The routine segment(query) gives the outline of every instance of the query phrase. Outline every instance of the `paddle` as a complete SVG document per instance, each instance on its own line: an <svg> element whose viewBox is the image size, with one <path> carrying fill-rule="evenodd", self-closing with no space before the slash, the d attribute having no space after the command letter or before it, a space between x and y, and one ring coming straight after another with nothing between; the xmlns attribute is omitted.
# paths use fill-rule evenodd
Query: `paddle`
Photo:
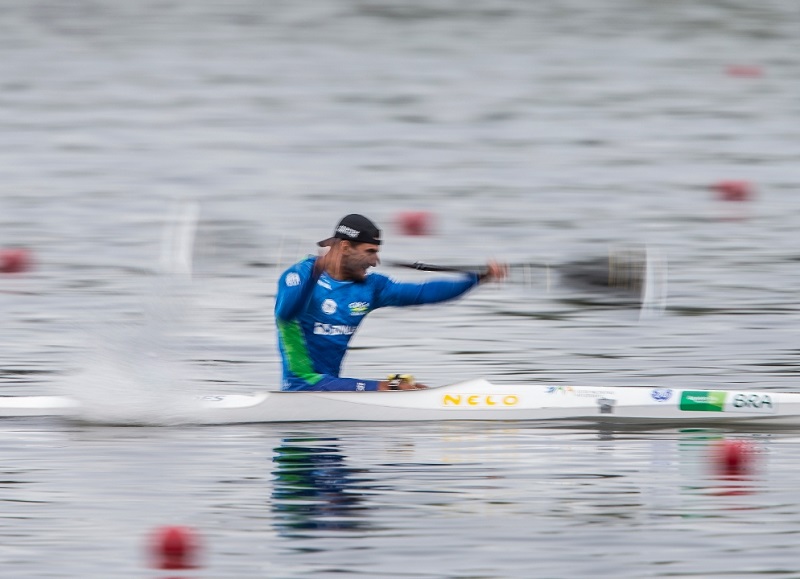
<svg viewBox="0 0 800 579"><path fill-rule="evenodd" d="M548 290L551 284L551 271L556 271L561 282L571 286L587 290L601 290L605 294L623 296L629 301L633 299L639 305L642 315L650 315L660 313L665 308L667 287L667 267L664 259L644 246L634 246L618 249L610 250L607 256L571 262L560 266L530 262L509 264L510 277L515 278L521 277L525 284L530 284L536 270L543 270ZM486 266L460 265L441 265L418 262L381 260L387 265L429 272L482 273L486 271Z"/></svg>

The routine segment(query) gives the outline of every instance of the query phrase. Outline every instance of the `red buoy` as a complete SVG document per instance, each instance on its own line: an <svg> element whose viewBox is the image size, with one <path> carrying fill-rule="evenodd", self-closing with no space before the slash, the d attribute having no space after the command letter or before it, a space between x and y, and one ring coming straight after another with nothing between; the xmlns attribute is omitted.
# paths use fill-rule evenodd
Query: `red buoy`
<svg viewBox="0 0 800 579"><path fill-rule="evenodd" d="M715 454L715 461L718 468L723 474L732 475L737 475L745 472L750 469L752 463L753 451L751 445L744 441L736 440L725 440L720 443L717 448Z"/></svg>
<svg viewBox="0 0 800 579"><path fill-rule="evenodd" d="M435 218L430 212L422 211L409 211L399 213L396 218L397 227L402 234L412 236L420 236L431 235L435 228Z"/></svg>
<svg viewBox="0 0 800 579"><path fill-rule="evenodd" d="M742 180L724 180L713 185L712 189L716 192L719 199L725 201L740 202L747 201L753 198L755 194L755 188L750 182Z"/></svg>
<svg viewBox="0 0 800 579"><path fill-rule="evenodd" d="M729 76L744 78L757 78L763 76L763 70L761 67L753 65L731 65L725 70Z"/></svg>
<svg viewBox="0 0 800 579"><path fill-rule="evenodd" d="M193 530L184 526L163 526L154 532L151 544L151 554L153 561L153 567L166 570L190 569L198 567L197 560L199 548L198 538Z"/></svg>
<svg viewBox="0 0 800 579"><path fill-rule="evenodd" d="M29 252L24 249L0 249L0 273L19 273L24 272L30 269L32 262Z"/></svg>

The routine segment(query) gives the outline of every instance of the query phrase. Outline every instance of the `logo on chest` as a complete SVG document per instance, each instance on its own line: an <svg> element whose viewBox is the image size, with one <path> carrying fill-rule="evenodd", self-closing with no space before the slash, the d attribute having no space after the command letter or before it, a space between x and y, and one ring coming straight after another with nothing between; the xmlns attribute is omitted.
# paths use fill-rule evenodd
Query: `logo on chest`
<svg viewBox="0 0 800 579"><path fill-rule="evenodd" d="M321 303L321 308L322 312L328 315L331 315L335 313L337 309L337 305L335 301L331 299L326 299Z"/></svg>
<svg viewBox="0 0 800 579"><path fill-rule="evenodd" d="M370 306L369 302L358 301L360 302L352 302L348 305L350 314L352 316L363 316L369 312Z"/></svg>

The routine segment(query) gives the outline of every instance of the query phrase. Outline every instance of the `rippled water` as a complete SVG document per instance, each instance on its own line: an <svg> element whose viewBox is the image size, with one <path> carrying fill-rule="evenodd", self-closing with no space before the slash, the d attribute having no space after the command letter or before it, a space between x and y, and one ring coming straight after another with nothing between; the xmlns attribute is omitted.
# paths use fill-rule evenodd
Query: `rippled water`
<svg viewBox="0 0 800 579"><path fill-rule="evenodd" d="M0 21L0 247L29 247L37 266L30 274L0 277L0 393L16 395L65 391L120 396L127 405L177 390L240 392L276 387L279 374L271 311L278 268L307 253L344 213L365 212L387 228L386 257L448 263L478 263L489 257L558 265L603 254L609 244L646 243L670 259L670 297L663 317L647 320L610 298L536 280L482 288L459 302L439 307L374 313L359 332L345 367L350 375L377 376L401 369L435 385L481 375L495 381L796 389L798 345L798 246L800 131L797 91L800 7L791 0L680 3L567 1L558 3L341 0L326 2L156 2L3 0ZM114 428L15 418L2 421L0 575L12 577L141 577L167 574L146 568L145 537L158 524L190 524L205 540L204 568L183 572L188 577L372 577L797 576L800 572L793 550L799 511L794 495L796 432L606 431L526 425L261 425L215 428ZM192 283L158 276L164 229L186 200L200 205ZM738 481L711 471L708 458L719 439L745 439L758 449L754 471ZM436 235L410 238L396 228L395 217L406 209L436 215ZM745 203L722 202L710 188L721 180L748 180L756 193ZM411 280L426 274L392 271Z"/></svg>

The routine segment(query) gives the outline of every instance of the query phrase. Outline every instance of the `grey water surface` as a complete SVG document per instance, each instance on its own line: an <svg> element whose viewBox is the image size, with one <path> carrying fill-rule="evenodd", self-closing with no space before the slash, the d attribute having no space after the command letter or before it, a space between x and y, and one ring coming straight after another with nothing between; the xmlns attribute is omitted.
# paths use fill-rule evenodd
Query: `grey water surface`
<svg viewBox="0 0 800 579"><path fill-rule="evenodd" d="M160 401L177 392L230 393L278 388L279 369L271 312L279 268L309 254L344 213L365 213L385 227L385 258L463 264L494 258L558 266L640 242L669 261L669 298L663 316L641 318L636 308L601 293L563 287L538 270L531 280L481 287L460 301L440 306L375 312L361 327L345 363L347 375L370 377L405 371L432 385L481 376L500 383L797 390L800 184L800 5L793 0L672 2L563 0L558 2L421 0L233 1L0 0L0 248L27 247L36 264L29 273L0 275L0 395L66 394L103 399L158 424ZM306 424L211 427L105 426L41 418L0 420L0 578L331 577L468 579L549 577L800 577L800 502L796 493L800 430L578 428L565 424ZM188 525L204 545L198 568L178 572L153 569L147 539L163 525ZM188 201L199 207L191 278L163 273L165 237ZM754 450L753 468L741 476L722 475L712 465L717 447L726 440L746 441ZM425 211L436 218L432 235L406 236L396 221L403 211ZM722 201L712 186L727 179L749 182L754 193L745 202ZM384 269L395 277L420 280L433 274Z"/></svg>

